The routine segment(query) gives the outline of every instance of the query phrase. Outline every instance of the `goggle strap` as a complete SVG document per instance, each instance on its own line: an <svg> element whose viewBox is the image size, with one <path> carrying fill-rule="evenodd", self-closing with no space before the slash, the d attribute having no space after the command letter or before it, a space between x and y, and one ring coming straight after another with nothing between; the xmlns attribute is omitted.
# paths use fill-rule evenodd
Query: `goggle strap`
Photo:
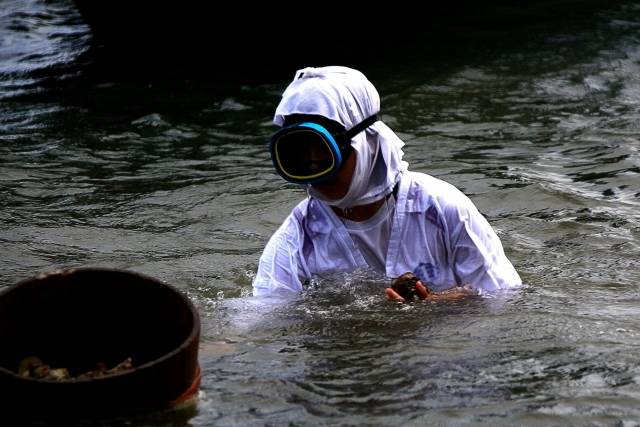
<svg viewBox="0 0 640 427"><path fill-rule="evenodd" d="M378 115L374 114L356 125L352 128L347 131L343 134L346 140L349 141L356 135L364 130L379 120Z"/></svg>

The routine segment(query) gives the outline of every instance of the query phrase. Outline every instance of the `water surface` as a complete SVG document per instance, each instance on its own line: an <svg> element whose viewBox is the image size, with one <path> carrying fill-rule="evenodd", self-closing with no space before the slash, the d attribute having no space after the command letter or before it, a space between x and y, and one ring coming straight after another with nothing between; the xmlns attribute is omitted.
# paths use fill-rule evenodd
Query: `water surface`
<svg viewBox="0 0 640 427"><path fill-rule="evenodd" d="M304 194L281 180L272 170L266 149L273 110L294 69L276 81L248 84L199 78L111 78L107 68L95 74L89 29L70 2L31 1L5 1L0 16L0 233L1 289L43 271L69 267L98 266L131 269L173 284L189 296L201 312L203 331L200 359L203 370L202 391L195 408L103 422L105 426L420 425L583 425L636 426L640 419L640 368L636 360L640 338L640 209L640 2L620 2L571 17L549 15L547 21L479 28L467 23L444 43L426 43L362 68L382 93L383 120L403 138L410 168L447 180L467 193L495 228L526 285L514 293L451 303L402 305L385 302L383 292L387 280L362 272L316 280L298 301L265 307L249 297L259 255L269 237Z"/></svg>

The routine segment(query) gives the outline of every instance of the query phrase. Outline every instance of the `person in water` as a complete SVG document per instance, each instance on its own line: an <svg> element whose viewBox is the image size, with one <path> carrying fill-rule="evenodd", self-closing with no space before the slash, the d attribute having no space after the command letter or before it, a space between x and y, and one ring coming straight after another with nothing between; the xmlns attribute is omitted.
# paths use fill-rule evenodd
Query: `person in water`
<svg viewBox="0 0 640 427"><path fill-rule="evenodd" d="M488 292L519 286L521 279L504 252L498 236L470 199L454 186L427 174L409 171L407 162L403 160L403 141L381 120L379 94L371 82L358 70L340 66L298 69L294 79L285 90L275 112L274 123L281 127L270 139L270 153L276 171L286 180L307 189L308 196L296 206L269 240L261 256L253 287L254 296L280 295L289 292L300 292L308 279L323 273L361 269L373 269L393 279L408 273L416 275L419 299L433 299ZM389 300L404 300L392 287L385 291Z"/></svg>

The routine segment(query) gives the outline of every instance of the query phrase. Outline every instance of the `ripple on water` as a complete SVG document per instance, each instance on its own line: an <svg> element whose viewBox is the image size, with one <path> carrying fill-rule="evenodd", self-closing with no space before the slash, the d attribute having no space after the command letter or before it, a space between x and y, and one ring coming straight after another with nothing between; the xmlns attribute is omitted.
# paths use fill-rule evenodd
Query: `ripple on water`
<svg viewBox="0 0 640 427"><path fill-rule="evenodd" d="M74 61L89 48L90 34L89 29L71 4L63 2L42 2L34 0L20 1L3 1L3 9L0 13L0 31L4 42L0 44L0 82L0 99L43 91L43 84L50 80L62 81L76 74L78 69Z"/></svg>

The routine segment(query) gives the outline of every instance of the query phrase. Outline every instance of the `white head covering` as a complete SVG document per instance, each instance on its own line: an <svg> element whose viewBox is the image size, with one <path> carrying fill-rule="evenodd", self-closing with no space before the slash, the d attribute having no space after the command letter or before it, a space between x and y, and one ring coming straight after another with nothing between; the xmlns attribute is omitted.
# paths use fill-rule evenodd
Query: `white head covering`
<svg viewBox="0 0 640 427"><path fill-rule="evenodd" d="M280 126L284 124L285 117L292 114L306 114L319 115L340 123L348 130L372 115L380 112L380 96L372 84L360 71L338 65L318 68L309 67L297 71L294 79L283 93L282 99L275 112L274 123ZM344 197L338 200L330 200L310 186L309 194L329 204L343 209L366 204L376 201L392 192L403 171L407 170L408 165L402 158L404 153L401 149L404 144L390 128L378 121L352 138L351 143L357 154L356 165L350 186Z"/></svg>

